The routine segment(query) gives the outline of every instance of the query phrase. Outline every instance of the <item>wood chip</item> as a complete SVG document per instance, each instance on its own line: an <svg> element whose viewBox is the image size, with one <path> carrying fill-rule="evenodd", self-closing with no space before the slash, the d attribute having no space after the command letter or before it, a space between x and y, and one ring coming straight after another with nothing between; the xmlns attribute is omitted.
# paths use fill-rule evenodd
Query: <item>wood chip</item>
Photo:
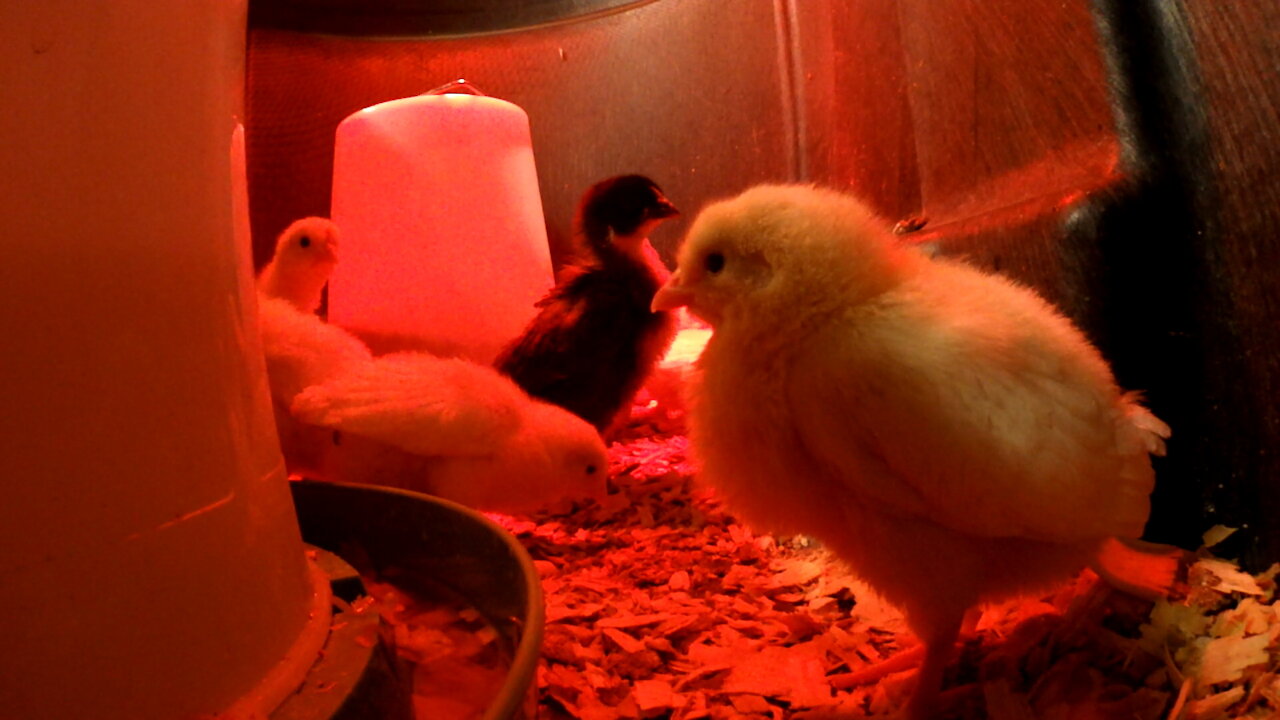
<svg viewBox="0 0 1280 720"><path fill-rule="evenodd" d="M604 618L596 623L597 628L633 628L656 624L671 619L672 615L665 613L654 613L656 614L616 616Z"/></svg>
<svg viewBox="0 0 1280 720"><path fill-rule="evenodd" d="M1208 720L1212 718L1224 717L1229 708L1245 698L1245 689L1240 686L1236 686L1222 692L1188 702L1185 707L1182 716L1183 720Z"/></svg>
<svg viewBox="0 0 1280 720"><path fill-rule="evenodd" d="M1205 532L1202 537L1203 547L1210 548L1220 543L1235 533L1239 529L1219 525L1215 525Z"/></svg>
<svg viewBox="0 0 1280 720"><path fill-rule="evenodd" d="M616 644L621 651L628 653L639 653L646 650L645 644L641 641L619 630L611 628L606 628L601 632Z"/></svg>
<svg viewBox="0 0 1280 720"><path fill-rule="evenodd" d="M634 696L642 717L653 717L673 710L683 705L683 697L676 693L670 679L654 678L635 682L634 688Z"/></svg>
<svg viewBox="0 0 1280 720"><path fill-rule="evenodd" d="M1265 668L1270 662L1268 647L1273 644L1274 638L1272 632L1248 637L1240 636L1231 636L1209 640L1202 649L1198 679L1201 686L1210 686L1241 679L1248 668Z"/></svg>
<svg viewBox="0 0 1280 720"><path fill-rule="evenodd" d="M1193 580L1224 594L1235 592L1259 596L1264 594L1264 590L1252 576L1245 573L1228 561L1215 558L1202 558L1193 565L1190 571Z"/></svg>

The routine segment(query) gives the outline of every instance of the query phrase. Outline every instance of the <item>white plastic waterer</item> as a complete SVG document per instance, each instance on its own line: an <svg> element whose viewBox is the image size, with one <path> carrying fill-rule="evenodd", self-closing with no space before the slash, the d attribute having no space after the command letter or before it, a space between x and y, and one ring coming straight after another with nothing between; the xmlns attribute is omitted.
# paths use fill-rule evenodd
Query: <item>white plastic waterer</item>
<svg viewBox="0 0 1280 720"><path fill-rule="evenodd" d="M336 130L331 216L343 231L343 255L329 284L329 321L355 330L378 349L420 348L488 364L508 341L518 336L536 312L534 305L552 286L553 276L527 114L515 104L484 95L463 80L417 96L392 100L362 109L343 120Z"/></svg>
<svg viewBox="0 0 1280 720"><path fill-rule="evenodd" d="M6 108L0 116L0 394L5 400L0 419L0 599L0 717L115 720L263 714L301 681L327 631L327 587L315 583L306 561L275 436L257 333L247 231L242 132L238 127L244 70L245 0L118 0L96 3L57 1L0 3L0 82Z"/></svg>

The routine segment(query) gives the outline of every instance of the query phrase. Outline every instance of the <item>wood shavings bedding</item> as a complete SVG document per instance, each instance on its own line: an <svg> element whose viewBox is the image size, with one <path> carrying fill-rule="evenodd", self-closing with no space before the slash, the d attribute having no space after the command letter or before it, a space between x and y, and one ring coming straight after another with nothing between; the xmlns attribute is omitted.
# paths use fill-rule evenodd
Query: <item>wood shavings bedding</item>
<svg viewBox="0 0 1280 720"><path fill-rule="evenodd" d="M910 686L911 670L870 686L849 684L854 672L916 645L896 611L880 601L819 546L807 539L757 536L726 512L711 493L692 484L686 437L648 427L610 448L613 493L605 503L529 519L495 517L527 546L542 576L547 605L547 626L538 683L542 718L583 720L735 718L806 719L889 716L901 707ZM1187 598L1152 604L1111 590L1088 571L1051 595L987 609L974 638L967 641L950 669L944 697L947 718L1048 719L1107 718L1149 720L1280 716L1280 691L1274 571L1255 577L1203 552L1191 570Z"/></svg>
<svg viewBox="0 0 1280 720"><path fill-rule="evenodd" d="M362 579L369 594L364 600L375 600L382 619L383 642L393 649L397 660L397 673L408 685L414 717L424 720L479 720L498 692L511 668L511 659L500 640L498 633L467 600L439 586L429 595L407 593L395 585L366 575Z"/></svg>

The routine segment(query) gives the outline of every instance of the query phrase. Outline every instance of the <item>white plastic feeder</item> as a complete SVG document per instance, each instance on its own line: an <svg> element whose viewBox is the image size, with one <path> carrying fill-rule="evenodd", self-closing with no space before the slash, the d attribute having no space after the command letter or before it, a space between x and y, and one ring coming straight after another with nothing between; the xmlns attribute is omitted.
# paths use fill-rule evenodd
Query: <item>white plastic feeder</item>
<svg viewBox="0 0 1280 720"><path fill-rule="evenodd" d="M275 436L257 333L247 232L242 133L238 128L244 66L245 0L54 0L0 3L0 222L0 397L0 475L4 496L0 504L0 717L119 720L144 718L253 717L268 712L301 681L327 631L328 590L314 582L306 561Z"/></svg>

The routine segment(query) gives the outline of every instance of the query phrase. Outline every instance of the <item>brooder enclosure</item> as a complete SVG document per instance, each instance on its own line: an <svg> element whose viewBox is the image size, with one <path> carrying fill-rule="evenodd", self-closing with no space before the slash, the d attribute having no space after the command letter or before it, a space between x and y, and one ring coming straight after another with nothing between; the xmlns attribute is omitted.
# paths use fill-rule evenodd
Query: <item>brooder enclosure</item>
<svg viewBox="0 0 1280 720"><path fill-rule="evenodd" d="M0 717L129 719L694 718L1267 718L1280 714L1280 625L1275 614L1280 522L1280 6L1195 0L235 0L113 3L9 3L0 9L0 190L4 421L0 471L9 494L0 513L0 589L11 605L0 624ZM879 515L807 495L794 527L773 531L763 522L816 476L847 500L844 483L914 475L874 464L895 449L898 464L950 455L955 473L984 459L928 407L886 401L898 424L880 427L850 409L846 359L868 345L828 343L846 354L811 352L792 330L822 325L751 295L774 280L839 276L855 246L886 262L841 284L790 284L797 307L848 310L923 268L967 266L1007 276L1057 307L1099 356L1029 343L1059 369L1103 368L1100 393L1127 434L1126 506L1100 481L1095 513L1060 513L1081 522L1119 514L1139 551L1178 561L1159 593L1102 562L1091 544L1030 556L1069 559L1042 587L929 626L919 608L962 606L982 583L938 558L975 556L935 542L907 584L885 571L915 543L911 521L1034 526L1017 484L997 495L870 491ZM866 233L861 210L795 212L704 211L755 186L779 184L832 188L882 220ZM921 283L920 316L973 320L1012 316L1024 295L974 291L974 313ZM638 178L647 195L590 206L585 197L619 178ZM894 530L873 543L849 543L869 523L804 522L846 511ZM557 397L511 369L555 356ZM716 395L706 387L753 362L759 383ZM742 316L775 328L726 353ZM795 387L807 391L798 423L771 422ZM774 245L783 216L823 228ZM814 275L801 262L817 239L835 241ZM492 366L517 337L530 338L531 356ZM587 418L562 405L565 390L604 409ZM757 482L754 506L731 492L739 475ZM1030 422L1025 437L1051 439L1062 427ZM1024 338L1056 314L1024 312ZM866 381L872 397L891 398L894 384ZM709 336L726 342L694 371ZM841 475L852 456L873 472ZM1147 454L1156 478L1147 517Z"/></svg>
<svg viewBox="0 0 1280 720"><path fill-rule="evenodd" d="M257 0L251 4L247 91L249 167L256 263L264 263L274 236L296 217L329 213L334 128L347 114L382 101L415 95L460 77L527 110L552 261L557 267L570 252L572 210L583 189L606 176L635 171L653 176L685 214L655 231L654 244L668 264L696 208L758 182L814 182L854 192L912 239L1031 284L1075 320L1115 366L1122 386L1144 390L1156 414L1181 430L1163 461L1150 538L1192 546L1206 521L1251 528L1229 541L1257 568L1280 553L1268 519L1277 512L1276 484L1276 294L1267 269L1277 265L1276 14L1269 6L1182 2L1027 2L1009 6L968 2L747 0L730 6L710 0L630 2L310 3L299 0Z"/></svg>

